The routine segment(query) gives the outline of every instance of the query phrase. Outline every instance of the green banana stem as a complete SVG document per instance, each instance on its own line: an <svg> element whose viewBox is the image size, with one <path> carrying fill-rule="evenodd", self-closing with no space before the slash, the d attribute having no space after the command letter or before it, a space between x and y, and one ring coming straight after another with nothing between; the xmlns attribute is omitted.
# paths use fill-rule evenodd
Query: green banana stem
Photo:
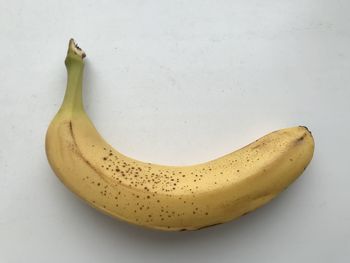
<svg viewBox="0 0 350 263"><path fill-rule="evenodd" d="M82 85L83 77L84 63L83 59L87 55L75 44L72 38L69 43L69 47L65 61L66 66L68 75L67 86L65 95L60 111L73 111L75 112L80 111L84 111L82 95Z"/></svg>

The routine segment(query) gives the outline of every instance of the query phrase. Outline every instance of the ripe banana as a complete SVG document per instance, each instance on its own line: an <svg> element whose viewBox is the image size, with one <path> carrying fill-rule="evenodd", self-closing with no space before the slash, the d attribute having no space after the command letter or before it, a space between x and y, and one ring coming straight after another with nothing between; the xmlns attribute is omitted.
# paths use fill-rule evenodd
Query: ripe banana
<svg viewBox="0 0 350 263"><path fill-rule="evenodd" d="M72 191L92 206L105 213L131 223L151 228L170 231L195 230L229 221L245 214L267 203L290 184L301 174L312 159L314 148L313 137L307 128L302 126L284 129L273 132L259 139L243 148L217 159L197 165L179 167L158 165L135 160L124 155L115 150L100 136L84 110L82 99L82 82L85 54L71 39L65 61L68 77L66 93L61 107L48 128L46 136L46 151L49 163L60 180Z"/></svg>

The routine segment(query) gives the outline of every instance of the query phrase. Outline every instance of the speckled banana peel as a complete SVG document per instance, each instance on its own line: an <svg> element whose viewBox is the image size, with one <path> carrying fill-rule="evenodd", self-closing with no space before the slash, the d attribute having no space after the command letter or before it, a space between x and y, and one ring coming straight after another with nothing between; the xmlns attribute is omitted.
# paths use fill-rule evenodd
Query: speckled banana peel
<svg viewBox="0 0 350 263"><path fill-rule="evenodd" d="M69 189L95 208L107 214L130 223L154 229L170 231L196 230L233 220L267 203L300 176L311 160L314 152L314 140L309 130L302 126L283 129L271 133L238 150L212 161L190 166L166 166L142 162L128 157L115 150L102 138L85 112L82 101L82 82L85 53L70 39L68 53L65 62L68 73L67 91L61 107L49 126L46 136L46 151L48 160L53 170L58 177Z"/></svg>

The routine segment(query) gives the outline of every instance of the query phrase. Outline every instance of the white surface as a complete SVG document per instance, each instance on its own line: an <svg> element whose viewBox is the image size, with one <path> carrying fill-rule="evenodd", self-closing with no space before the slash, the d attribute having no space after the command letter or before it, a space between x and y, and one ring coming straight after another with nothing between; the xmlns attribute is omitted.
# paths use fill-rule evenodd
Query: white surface
<svg viewBox="0 0 350 263"><path fill-rule="evenodd" d="M203 262L347 262L350 256L350 176L349 172L350 52L350 0L205 1L201 0L181 1L0 1L0 144L0 262ZM44 149L44 138L47 127L62 100L66 83L64 60L69 37L74 37L86 52L85 99L86 108L100 131L111 144L126 154L142 160L168 164L188 164L208 160L229 152L273 130L295 125L307 125L315 135L316 149L313 161L302 177L270 204L236 221L195 232L167 233L150 231L119 222L97 212L71 194L55 177L47 162Z"/></svg>

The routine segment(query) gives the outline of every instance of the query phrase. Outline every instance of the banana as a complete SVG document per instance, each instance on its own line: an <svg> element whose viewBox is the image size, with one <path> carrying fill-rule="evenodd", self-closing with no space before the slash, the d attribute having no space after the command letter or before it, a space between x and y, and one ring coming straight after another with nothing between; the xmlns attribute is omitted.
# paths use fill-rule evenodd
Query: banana
<svg viewBox="0 0 350 263"><path fill-rule="evenodd" d="M271 133L236 151L211 161L200 164L182 167L153 164L139 161L126 156L115 150L102 138L85 112L82 99L82 83L85 54L71 38L65 62L68 74L67 88L62 105L47 130L45 146L48 160L53 170L63 184L93 207L107 214L130 223L154 229L171 231L194 230L226 222L239 217L267 203L296 179L304 170L311 160L314 152L314 141L310 131L305 127L301 126L283 129Z"/></svg>

